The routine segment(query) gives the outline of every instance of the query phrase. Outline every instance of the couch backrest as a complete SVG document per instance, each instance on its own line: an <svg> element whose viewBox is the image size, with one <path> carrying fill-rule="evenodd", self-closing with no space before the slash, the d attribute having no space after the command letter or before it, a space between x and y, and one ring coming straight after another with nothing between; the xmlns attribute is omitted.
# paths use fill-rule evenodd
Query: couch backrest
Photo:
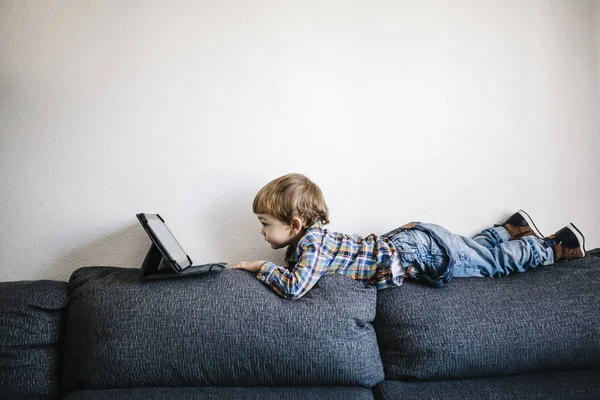
<svg viewBox="0 0 600 400"><path fill-rule="evenodd" d="M63 381L65 391L110 388L199 386L354 385L371 387L383 379L383 371L374 329L371 324L375 316L376 291L344 276L326 276L303 298L293 301L280 298L247 272L239 270L226 270L218 274L159 281L141 282L137 280L138 270L103 267L94 267L75 270L70 281L70 299L63 360Z"/></svg>
<svg viewBox="0 0 600 400"><path fill-rule="evenodd" d="M377 317L375 321L386 379L445 379L475 377L594 367L600 367L600 248L589 252L586 259L542 267L502 278L467 278L455 279L441 289L406 282L402 287L380 291L378 295Z"/></svg>
<svg viewBox="0 0 600 400"><path fill-rule="evenodd" d="M59 394L59 346L67 301L67 284L63 282L41 280L37 281L5 282L0 283L0 399L25 398L56 398Z"/></svg>

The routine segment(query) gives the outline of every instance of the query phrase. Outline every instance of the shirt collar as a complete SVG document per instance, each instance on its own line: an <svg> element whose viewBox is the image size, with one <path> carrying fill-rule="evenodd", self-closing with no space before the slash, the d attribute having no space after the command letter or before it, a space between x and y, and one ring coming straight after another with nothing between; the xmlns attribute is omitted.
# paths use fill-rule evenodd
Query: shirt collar
<svg viewBox="0 0 600 400"><path fill-rule="evenodd" d="M323 224L321 220L317 220L315 223L308 227L304 234L298 243L296 247L289 246L286 252L285 257L286 261L290 261L294 262L297 261L296 256L298 254L298 250L308 239L309 235L322 235L324 232Z"/></svg>

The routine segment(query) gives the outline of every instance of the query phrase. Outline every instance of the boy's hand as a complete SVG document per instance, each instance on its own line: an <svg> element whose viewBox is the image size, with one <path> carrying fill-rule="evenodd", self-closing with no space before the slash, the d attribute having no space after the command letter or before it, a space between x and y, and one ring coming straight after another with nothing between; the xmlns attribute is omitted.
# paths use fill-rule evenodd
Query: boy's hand
<svg viewBox="0 0 600 400"><path fill-rule="evenodd" d="M241 262L237 265L232 266L232 269L240 269L255 273L259 271L261 267L267 261L255 261L251 262Z"/></svg>

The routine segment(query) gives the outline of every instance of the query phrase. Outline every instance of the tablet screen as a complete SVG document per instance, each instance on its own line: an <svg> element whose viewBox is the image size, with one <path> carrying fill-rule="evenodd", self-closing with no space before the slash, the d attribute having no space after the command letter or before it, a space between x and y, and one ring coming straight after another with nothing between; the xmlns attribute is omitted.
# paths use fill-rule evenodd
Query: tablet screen
<svg viewBox="0 0 600 400"><path fill-rule="evenodd" d="M148 226L162 246L163 250L167 253L169 259L175 260L180 267L183 268L190 266L190 262L185 252L174 237L166 225L157 215L149 214L145 214Z"/></svg>

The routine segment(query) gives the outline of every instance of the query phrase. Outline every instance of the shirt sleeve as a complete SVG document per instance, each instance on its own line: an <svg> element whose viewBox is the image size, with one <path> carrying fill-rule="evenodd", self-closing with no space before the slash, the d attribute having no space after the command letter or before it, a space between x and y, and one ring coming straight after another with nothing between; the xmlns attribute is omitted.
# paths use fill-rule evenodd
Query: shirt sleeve
<svg viewBox="0 0 600 400"><path fill-rule="evenodd" d="M263 264L257 274L257 278L282 297L293 300L298 299L307 293L318 281L325 271L329 261L323 256L319 246L315 244L310 244L301 250L298 261L292 271L269 262Z"/></svg>

